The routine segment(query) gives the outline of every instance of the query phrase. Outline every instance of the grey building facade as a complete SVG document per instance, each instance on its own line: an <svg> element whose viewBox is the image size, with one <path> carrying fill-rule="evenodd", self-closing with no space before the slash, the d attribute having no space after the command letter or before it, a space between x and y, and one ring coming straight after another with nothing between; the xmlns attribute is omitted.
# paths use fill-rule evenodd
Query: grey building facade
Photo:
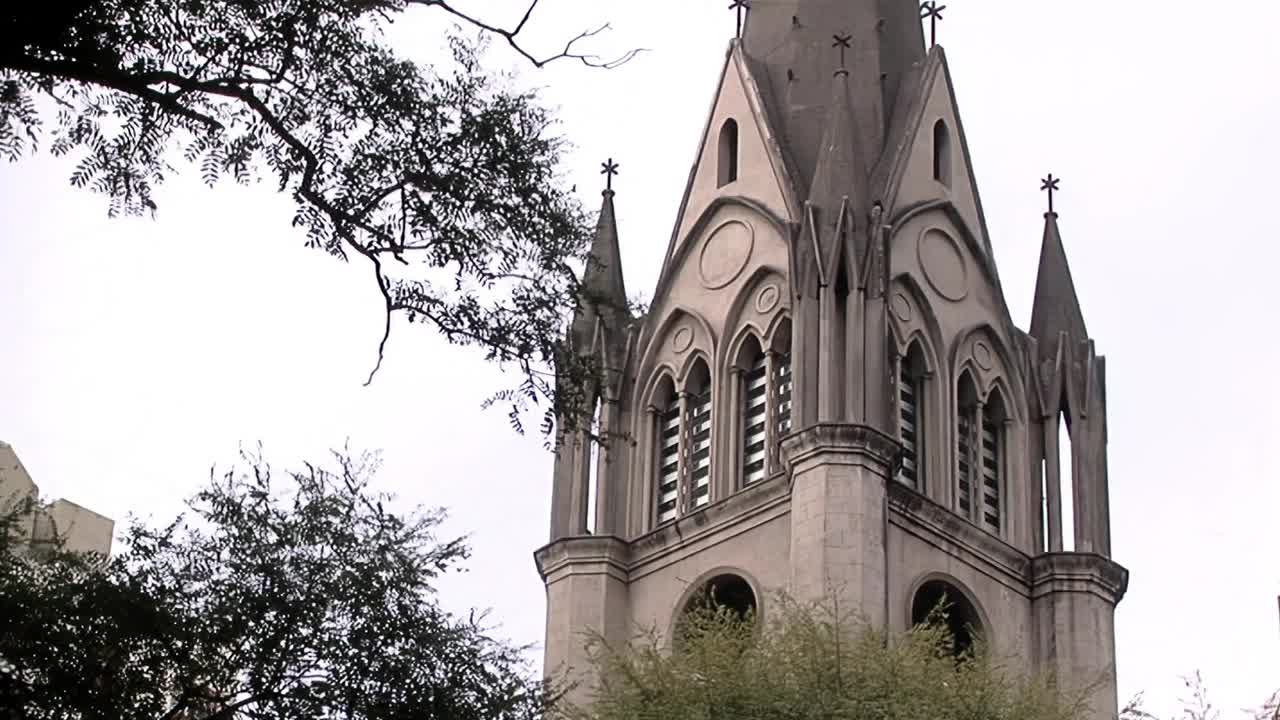
<svg viewBox="0 0 1280 720"><path fill-rule="evenodd" d="M18 551L38 554L60 542L63 549L74 552L95 553L105 557L110 554L114 524L112 520L66 499L58 499L11 518L14 524L9 528L13 545ZM39 500L39 489L10 445L0 440L0 513L8 517L16 511L24 510L23 505L28 499Z"/></svg>
<svg viewBox="0 0 1280 720"><path fill-rule="evenodd" d="M1006 307L944 51L925 46L916 0L779 0L751 8L741 37L732 42L651 305L643 318L627 314L612 191L606 191L583 303L570 334L578 350L598 356L609 371L598 392L600 447L583 435L565 438L555 466L550 543L534 554L547 589L546 671L553 676L587 673L583 632L589 628L621 645L639 628L656 628L668 638L691 597L712 588L769 615L769 592L778 588L802 599L835 595L875 625L906 631L938 599L946 596L996 651L1075 688L1102 680L1092 699L1093 718L1116 716L1114 610L1127 588L1128 571L1111 559L1108 497L1105 363L1085 329L1055 212L1047 212L1030 329L1016 328ZM842 54L832 36L850 38Z"/></svg>

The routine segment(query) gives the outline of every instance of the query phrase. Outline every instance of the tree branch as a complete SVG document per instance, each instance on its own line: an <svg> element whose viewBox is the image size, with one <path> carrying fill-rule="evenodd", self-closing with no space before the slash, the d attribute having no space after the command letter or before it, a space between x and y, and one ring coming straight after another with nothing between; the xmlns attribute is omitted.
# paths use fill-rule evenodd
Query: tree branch
<svg viewBox="0 0 1280 720"><path fill-rule="evenodd" d="M483 21L452 6L448 0L408 0L412 4L417 4L429 7L436 7L484 31L504 38L509 46L536 67L541 68L552 62L563 59L577 60L589 67L608 69L616 68L628 62L646 49L642 48L632 49L611 60L603 61L596 55L579 54L574 52L574 46L581 41L595 36L609 29L610 25L606 23L592 30L584 31L568 41L561 52L557 54L539 58L520 45L517 36L524 28L541 0L531 0L521 19L513 29L504 29Z"/></svg>

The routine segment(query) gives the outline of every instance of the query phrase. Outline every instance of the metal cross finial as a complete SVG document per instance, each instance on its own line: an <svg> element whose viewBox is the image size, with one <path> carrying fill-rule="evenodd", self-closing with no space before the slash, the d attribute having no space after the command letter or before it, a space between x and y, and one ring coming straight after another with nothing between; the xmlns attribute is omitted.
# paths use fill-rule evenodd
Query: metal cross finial
<svg viewBox="0 0 1280 720"><path fill-rule="evenodd" d="M736 37L741 39L744 26L745 15L751 10L751 0L732 0L731 4L727 7L732 10L736 10Z"/></svg>
<svg viewBox="0 0 1280 720"><path fill-rule="evenodd" d="M839 48L840 54L840 66L843 70L845 66L846 56L846 50L851 48L852 34L837 34L833 36L833 47Z"/></svg>
<svg viewBox="0 0 1280 720"><path fill-rule="evenodd" d="M1046 178L1042 180L1041 190L1048 192L1048 207L1050 213L1054 213L1054 193L1060 191L1061 178L1056 178L1050 173Z"/></svg>
<svg viewBox="0 0 1280 720"><path fill-rule="evenodd" d="M602 169L601 174L606 175L606 191L612 191L612 181L614 176L618 174L619 165L611 157L604 163L602 163Z"/></svg>
<svg viewBox="0 0 1280 720"><path fill-rule="evenodd" d="M937 29L938 23L944 19L942 15L947 6L938 4L937 0L928 0L921 5L921 19L930 19L931 33L931 47L937 45Z"/></svg>

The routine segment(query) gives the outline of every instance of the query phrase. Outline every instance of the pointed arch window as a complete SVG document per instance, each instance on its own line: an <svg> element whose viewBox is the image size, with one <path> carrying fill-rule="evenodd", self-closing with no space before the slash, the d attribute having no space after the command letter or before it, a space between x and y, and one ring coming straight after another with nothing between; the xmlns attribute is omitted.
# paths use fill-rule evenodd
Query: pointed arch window
<svg viewBox="0 0 1280 720"><path fill-rule="evenodd" d="M718 187L722 187L737 180L739 168L739 124L731 118L725 121L720 130L718 153Z"/></svg>
<svg viewBox="0 0 1280 720"><path fill-rule="evenodd" d="M935 180L949 186L951 182L951 162L952 156L950 132L945 121L940 119L935 122L933 133L933 174Z"/></svg>
<svg viewBox="0 0 1280 720"><path fill-rule="evenodd" d="M981 433L981 459L982 497L980 525L992 534L1000 535L1003 529L1002 492L1006 465L1005 450L1006 441L1005 432L1007 414L1002 395L996 388L982 408Z"/></svg>
<svg viewBox="0 0 1280 720"><path fill-rule="evenodd" d="M710 374L705 364L698 360L688 380L685 423L687 436L687 461L689 469L689 508L694 509L707 505L710 501L712 405L712 390Z"/></svg>
<svg viewBox="0 0 1280 720"><path fill-rule="evenodd" d="M900 482L917 490L921 490L924 473L925 426L927 415L927 400L925 392L926 366L921 346L918 341L912 343L907 353L900 361L897 381L899 437L904 449L903 461L898 476Z"/></svg>
<svg viewBox="0 0 1280 720"><path fill-rule="evenodd" d="M978 477L979 459L977 453L979 445L977 434L980 423L980 412L976 387L971 375L966 371L961 376L958 386L957 405L956 444L957 465L956 510L966 518L973 520L975 487L980 482Z"/></svg>
<svg viewBox="0 0 1280 720"><path fill-rule="evenodd" d="M792 382L790 347L791 327L785 319L774 333L774 338L766 351L752 334L743 343L735 362L738 380L739 442L739 467L741 488L766 480L778 466L778 441L791 430Z"/></svg>
<svg viewBox="0 0 1280 720"><path fill-rule="evenodd" d="M1005 523L1004 493L1007 462L1007 436L1008 414L1004 398L997 387L984 401L978 396L972 376L966 371L962 376L958 387L957 448L957 511L972 522L992 534L1002 535Z"/></svg>
<svg viewBox="0 0 1280 720"><path fill-rule="evenodd" d="M657 396L659 404L656 408L656 426L655 430L657 450L656 469L656 518L659 525L676 519L678 510L680 465L681 406L672 380L668 377L662 380Z"/></svg>
<svg viewBox="0 0 1280 720"><path fill-rule="evenodd" d="M772 347L776 355L773 382L776 389L777 407L774 420L779 439L792 431L792 388L791 325L789 320L784 320L776 330ZM773 450L776 459L777 449Z"/></svg>
<svg viewBox="0 0 1280 720"><path fill-rule="evenodd" d="M744 369L742 377L742 485L746 486L762 481L767 477L769 381L769 359L760 349L754 338L749 338L744 349Z"/></svg>

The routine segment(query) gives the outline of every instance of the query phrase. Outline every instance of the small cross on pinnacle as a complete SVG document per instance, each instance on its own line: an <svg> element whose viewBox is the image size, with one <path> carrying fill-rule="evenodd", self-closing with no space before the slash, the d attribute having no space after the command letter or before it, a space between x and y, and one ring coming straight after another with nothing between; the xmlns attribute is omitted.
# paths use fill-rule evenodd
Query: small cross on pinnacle
<svg viewBox="0 0 1280 720"><path fill-rule="evenodd" d="M732 0L731 4L727 7L732 10L736 10L736 33L735 37L741 38L744 27L745 16L751 10L751 0Z"/></svg>
<svg viewBox="0 0 1280 720"><path fill-rule="evenodd" d="M840 66L842 70L846 67L846 50L851 48L852 34L837 34L832 36L834 41L832 47L839 48L840 56Z"/></svg>
<svg viewBox="0 0 1280 720"><path fill-rule="evenodd" d="M928 0L921 5L921 19L930 19L931 41L931 47L937 45L937 31L938 23L944 19L942 13L948 7L945 5L939 5L937 0Z"/></svg>
<svg viewBox="0 0 1280 720"><path fill-rule="evenodd" d="M619 165L611 157L604 163L602 163L602 169L601 174L606 175L606 191L612 191L612 181L614 176L618 174Z"/></svg>
<svg viewBox="0 0 1280 720"><path fill-rule="evenodd" d="M1060 191L1061 178L1056 178L1050 173L1046 178L1042 180L1041 190L1048 192L1048 203L1049 213L1054 213L1054 193Z"/></svg>

